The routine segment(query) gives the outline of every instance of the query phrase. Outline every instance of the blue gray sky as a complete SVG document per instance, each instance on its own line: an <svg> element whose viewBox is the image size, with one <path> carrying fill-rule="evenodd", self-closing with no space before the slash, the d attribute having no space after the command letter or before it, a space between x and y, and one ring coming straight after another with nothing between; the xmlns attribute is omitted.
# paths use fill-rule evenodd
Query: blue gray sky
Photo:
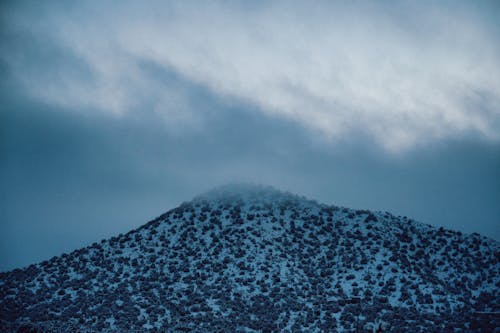
<svg viewBox="0 0 500 333"><path fill-rule="evenodd" d="M500 241L500 10L497 2L370 2L232 1L190 2L83 1L15 2L0 4L0 271L23 266L131 229L206 190L230 182L250 182L271 185L330 204L387 211L415 218L422 222L466 232L477 232Z"/></svg>

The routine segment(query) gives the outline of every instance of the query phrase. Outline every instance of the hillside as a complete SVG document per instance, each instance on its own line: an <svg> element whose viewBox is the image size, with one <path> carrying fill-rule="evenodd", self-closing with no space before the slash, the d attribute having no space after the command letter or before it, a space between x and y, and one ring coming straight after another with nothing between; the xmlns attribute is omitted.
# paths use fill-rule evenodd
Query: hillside
<svg viewBox="0 0 500 333"><path fill-rule="evenodd" d="M13 332L34 329L45 331L118 332L146 331L243 332L297 331L316 332L349 331L370 332L379 327L391 332L455 332L493 331L498 324L490 315L476 313L500 311L500 248L498 242L476 234L469 235L441 228L436 228L385 212L373 212L326 205L267 187L244 185L233 185L215 189L173 209L138 229L34 265L0 274L0 332Z"/></svg>

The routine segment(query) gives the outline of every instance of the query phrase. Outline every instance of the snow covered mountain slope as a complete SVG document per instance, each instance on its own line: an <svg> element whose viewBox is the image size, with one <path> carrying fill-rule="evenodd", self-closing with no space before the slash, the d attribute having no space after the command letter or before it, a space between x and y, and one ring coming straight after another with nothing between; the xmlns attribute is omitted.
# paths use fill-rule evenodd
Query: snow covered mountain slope
<svg viewBox="0 0 500 333"><path fill-rule="evenodd" d="M136 230L28 267L0 274L0 331L44 331L119 332L146 331L169 332L185 331L204 332L266 332L277 331L335 332L349 331L370 332L382 327L389 332L451 332L494 331L499 319L492 312L500 311L500 248L498 242L475 234L469 235L430 226L384 212L372 212L325 205L267 187L244 185L232 185L216 189L179 206Z"/></svg>

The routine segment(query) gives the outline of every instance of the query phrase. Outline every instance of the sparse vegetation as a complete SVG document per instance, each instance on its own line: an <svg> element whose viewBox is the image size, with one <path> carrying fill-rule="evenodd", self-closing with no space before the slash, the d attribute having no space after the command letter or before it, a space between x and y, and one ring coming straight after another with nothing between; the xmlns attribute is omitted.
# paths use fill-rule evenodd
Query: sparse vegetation
<svg viewBox="0 0 500 333"><path fill-rule="evenodd" d="M382 327L394 331L433 331L480 332L496 324L485 319L475 320L472 315L478 311L499 311L500 273L498 243L476 235L467 235L442 229L437 229L389 214L327 206L292 195L258 187L239 191L215 191L178 207L136 230L38 264L0 274L0 332L101 331L204 331L336 331ZM360 303L353 304L348 300L358 298Z"/></svg>

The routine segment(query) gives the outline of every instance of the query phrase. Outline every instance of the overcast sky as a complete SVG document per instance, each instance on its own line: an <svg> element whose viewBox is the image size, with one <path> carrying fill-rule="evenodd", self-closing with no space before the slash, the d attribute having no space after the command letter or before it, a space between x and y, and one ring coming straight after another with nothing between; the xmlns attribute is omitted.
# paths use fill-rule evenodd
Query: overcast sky
<svg viewBox="0 0 500 333"><path fill-rule="evenodd" d="M0 13L0 270L7 270L43 260L136 227L204 191L229 182L242 181L271 185L329 204L386 211L415 218L420 221L469 233L477 232L500 241L500 22L500 6L495 2L424 1L406 2L257 1L205 2L88 1L76 4L64 1L24 2L1 2Z"/></svg>

